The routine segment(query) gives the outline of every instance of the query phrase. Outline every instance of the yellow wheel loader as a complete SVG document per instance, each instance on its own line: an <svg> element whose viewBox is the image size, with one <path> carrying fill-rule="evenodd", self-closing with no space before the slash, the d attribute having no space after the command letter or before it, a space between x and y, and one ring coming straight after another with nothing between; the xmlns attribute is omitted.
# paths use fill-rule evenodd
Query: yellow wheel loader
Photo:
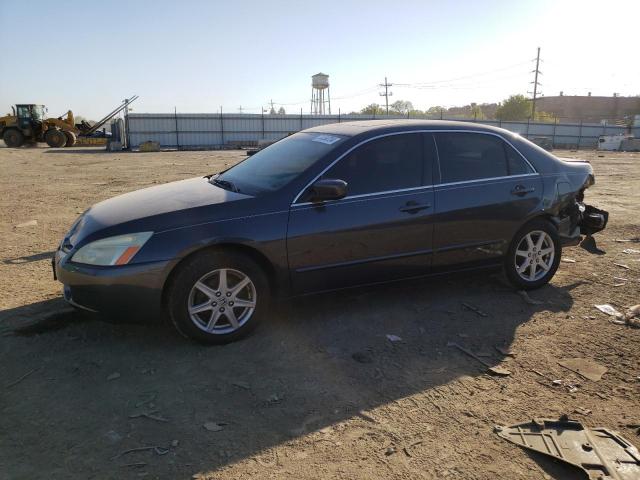
<svg viewBox="0 0 640 480"><path fill-rule="evenodd" d="M45 118L46 107L42 105L28 104L17 104L12 108L13 112L0 118L0 136L4 141L7 147L17 148L25 144L34 144L38 142L45 142L51 147L70 147L74 145L78 136L89 136L138 98L138 96L134 96L129 99L124 100L123 103L98 122L92 125L84 121L76 125L73 113L70 109L65 115L55 118Z"/></svg>

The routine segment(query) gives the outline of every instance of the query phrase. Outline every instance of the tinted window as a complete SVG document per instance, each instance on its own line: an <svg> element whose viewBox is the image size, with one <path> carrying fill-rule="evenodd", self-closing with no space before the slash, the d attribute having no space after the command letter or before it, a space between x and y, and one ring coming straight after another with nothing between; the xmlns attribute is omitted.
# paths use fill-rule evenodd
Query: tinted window
<svg viewBox="0 0 640 480"><path fill-rule="evenodd" d="M517 175L521 174L534 173L529 165L522 157L522 156L509 145L506 143L504 143L508 164L508 170L510 175Z"/></svg>
<svg viewBox="0 0 640 480"><path fill-rule="evenodd" d="M463 181L494 177L499 177L508 175L504 142L495 136L475 133L436 133L435 135L440 163L440 169L443 183Z"/></svg>
<svg viewBox="0 0 640 480"><path fill-rule="evenodd" d="M416 187L423 185L423 163L422 159L423 141L423 134L401 134L384 137L367 143L357 148L341 160L324 174L323 178L343 179L348 185L348 196Z"/></svg>
<svg viewBox="0 0 640 480"><path fill-rule="evenodd" d="M284 186L303 172L318 160L344 141L347 137L335 135L305 132L295 134L285 138L269 146L224 172L216 179L231 182L240 192L255 195L267 191L274 191Z"/></svg>

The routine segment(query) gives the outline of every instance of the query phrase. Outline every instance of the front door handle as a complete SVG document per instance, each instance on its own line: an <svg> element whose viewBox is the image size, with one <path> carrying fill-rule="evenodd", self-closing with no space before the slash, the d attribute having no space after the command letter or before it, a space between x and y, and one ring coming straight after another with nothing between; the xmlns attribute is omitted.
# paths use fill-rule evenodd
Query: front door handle
<svg viewBox="0 0 640 480"><path fill-rule="evenodd" d="M535 192L535 188L533 187L528 188L523 185L517 185L509 192L513 195L519 196L523 196L529 193Z"/></svg>
<svg viewBox="0 0 640 480"><path fill-rule="evenodd" d="M405 212L413 214L431 207L431 204L425 203L420 204L414 201L408 201L404 206L399 209L401 212Z"/></svg>

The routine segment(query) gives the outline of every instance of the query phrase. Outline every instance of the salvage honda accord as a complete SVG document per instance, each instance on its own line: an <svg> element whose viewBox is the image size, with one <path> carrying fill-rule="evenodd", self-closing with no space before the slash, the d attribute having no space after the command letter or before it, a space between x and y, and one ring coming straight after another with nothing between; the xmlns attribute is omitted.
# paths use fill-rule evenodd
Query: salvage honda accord
<svg viewBox="0 0 640 480"><path fill-rule="evenodd" d="M223 172L139 190L98 203L81 215L61 243L53 260L54 274L64 285L65 300L78 307L107 314L167 315L180 333L203 342L224 343L246 334L267 316L271 299L361 285L407 279L457 270L502 267L509 281L519 289L533 289L548 283L558 268L563 246L578 244L582 235L590 235L605 228L609 214L583 203L584 191L595 182L592 168L587 162L561 160L518 135L502 129L461 122L396 120L342 123L313 128L284 138Z"/></svg>

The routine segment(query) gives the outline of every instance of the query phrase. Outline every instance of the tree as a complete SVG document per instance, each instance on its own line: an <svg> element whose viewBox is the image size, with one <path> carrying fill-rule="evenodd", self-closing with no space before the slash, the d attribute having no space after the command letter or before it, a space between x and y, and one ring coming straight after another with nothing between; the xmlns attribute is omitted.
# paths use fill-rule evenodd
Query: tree
<svg viewBox="0 0 640 480"><path fill-rule="evenodd" d="M512 95L500 104L496 112L496 117L500 120L525 120L531 117L532 106L530 100L523 95L519 94L517 95Z"/></svg>
<svg viewBox="0 0 640 480"><path fill-rule="evenodd" d="M360 112L361 114L378 115L382 115L386 112L385 111L380 105L376 103L373 103L363 108Z"/></svg>
<svg viewBox="0 0 640 480"><path fill-rule="evenodd" d="M405 115L414 109L412 102L408 101L401 100L397 100L390 105L390 111L395 114Z"/></svg>
<svg viewBox="0 0 640 480"><path fill-rule="evenodd" d="M278 114L282 115L286 114L286 113L285 109L281 106L278 111Z"/></svg>
<svg viewBox="0 0 640 480"><path fill-rule="evenodd" d="M475 103L471 103L471 112L470 112L472 117L477 120L481 120L485 119L485 116L483 112L481 107Z"/></svg>
<svg viewBox="0 0 640 480"><path fill-rule="evenodd" d="M554 114L542 111L536 111L535 118L535 122L555 123L556 119L556 117Z"/></svg>
<svg viewBox="0 0 640 480"><path fill-rule="evenodd" d="M433 106L428 109L425 113L426 115L435 116L440 116L442 112L447 110L440 106Z"/></svg>

